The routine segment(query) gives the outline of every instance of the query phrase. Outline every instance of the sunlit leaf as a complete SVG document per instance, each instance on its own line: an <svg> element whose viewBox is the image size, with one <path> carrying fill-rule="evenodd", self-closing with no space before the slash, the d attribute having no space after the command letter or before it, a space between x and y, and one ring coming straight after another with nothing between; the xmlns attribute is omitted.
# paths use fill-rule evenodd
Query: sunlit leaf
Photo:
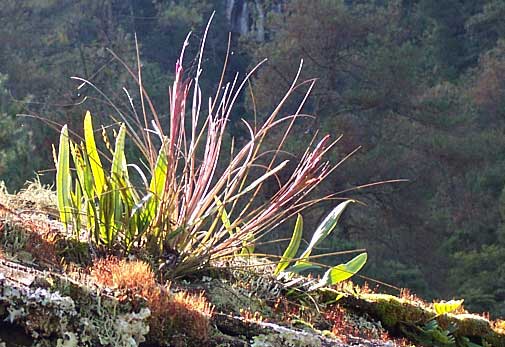
<svg viewBox="0 0 505 347"><path fill-rule="evenodd" d="M303 220L302 215L298 214L293 233L289 244L282 256L282 257L277 266L274 272L274 275L278 275L282 271L287 268L290 262L295 256L300 244L302 236L303 226Z"/></svg>
<svg viewBox="0 0 505 347"><path fill-rule="evenodd" d="M163 144L159 151L154 170L154 174L152 176L149 189L155 196L156 200L160 200L162 195L165 187L165 183L167 178L167 168L168 162L166 152L166 144Z"/></svg>
<svg viewBox="0 0 505 347"><path fill-rule="evenodd" d="M94 187L98 196L103 192L105 182L105 176L104 172L97 149L95 141L92 123L92 117L89 111L87 111L85 116L84 123L84 131L85 145L86 153L90 163L91 171L93 175L93 179Z"/></svg>
<svg viewBox="0 0 505 347"><path fill-rule="evenodd" d="M290 267L285 270L286 272L299 273L309 270L318 270L322 268L321 266L313 264L309 262L297 262L296 264Z"/></svg>
<svg viewBox="0 0 505 347"><path fill-rule="evenodd" d="M123 209L120 193L120 189L124 188L121 184L127 176L127 166L124 152L126 129L122 124L116 138L115 149L112 162L111 175L112 200L111 203L112 205L114 225L112 226L114 230L110 236L109 242L111 242L115 239L117 230L120 226Z"/></svg>
<svg viewBox="0 0 505 347"><path fill-rule="evenodd" d="M330 286L338 283L348 279L357 273L365 264L367 260L367 253L361 253L346 263L335 266L330 269L326 272L321 280L316 284L309 289L314 290L321 287L326 286Z"/></svg>
<svg viewBox="0 0 505 347"><path fill-rule="evenodd" d="M331 232L336 226L343 212L349 203L354 202L353 200L348 200L343 202L338 205L332 210L318 227L314 233L310 242L307 248L300 257L302 259L299 261L304 261L308 259L313 249L328 236Z"/></svg>
<svg viewBox="0 0 505 347"><path fill-rule="evenodd" d="M237 195L232 198L235 199L253 190L258 186L263 183L270 177L274 175L278 172L284 168L289 161L287 160L282 162L278 165L261 176L257 179L251 183Z"/></svg>
<svg viewBox="0 0 505 347"><path fill-rule="evenodd" d="M462 299L460 300L452 300L445 302L434 303L433 305L434 309L438 316L439 315L449 313L457 309L463 304L464 300Z"/></svg>
<svg viewBox="0 0 505 347"><path fill-rule="evenodd" d="M223 225L228 232L231 237L233 234L233 229L232 229L230 220L227 212L226 211L225 207L221 201L218 197L214 197L215 201L217 206L218 206L218 212L221 218Z"/></svg>
<svg viewBox="0 0 505 347"><path fill-rule="evenodd" d="M253 254L255 249L254 240L254 236L252 233L248 233L248 234L245 238L244 236L244 240L242 243L243 246L240 253L242 255L251 255Z"/></svg>
<svg viewBox="0 0 505 347"><path fill-rule="evenodd" d="M64 125L61 131L60 136L57 167L56 184L58 204L58 209L60 214L60 218L63 224L68 225L71 221L71 216L72 210L71 195L72 187L70 169L70 153L68 133L67 125Z"/></svg>

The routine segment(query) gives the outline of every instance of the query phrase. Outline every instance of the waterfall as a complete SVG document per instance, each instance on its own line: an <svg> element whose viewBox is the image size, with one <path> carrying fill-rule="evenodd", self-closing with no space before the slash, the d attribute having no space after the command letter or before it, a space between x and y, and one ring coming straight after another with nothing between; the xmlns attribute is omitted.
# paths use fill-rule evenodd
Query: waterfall
<svg viewBox="0 0 505 347"><path fill-rule="evenodd" d="M225 0L225 14L230 26L230 30L241 35L250 35L260 42L264 42L266 33L265 23L268 12L279 12L281 11L284 0L275 1L267 5L265 0Z"/></svg>

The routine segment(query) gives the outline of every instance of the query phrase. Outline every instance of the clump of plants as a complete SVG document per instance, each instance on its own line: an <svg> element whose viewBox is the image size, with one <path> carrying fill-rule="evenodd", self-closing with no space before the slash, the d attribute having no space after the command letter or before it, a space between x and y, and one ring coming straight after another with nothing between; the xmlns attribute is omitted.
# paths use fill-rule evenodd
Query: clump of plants
<svg viewBox="0 0 505 347"><path fill-rule="evenodd" d="M80 141L71 136L66 124L61 130L58 152L55 158L57 169L56 185L60 218L76 238L88 238L95 247L109 253L139 254L157 264L159 269L174 278L208 266L213 261L230 257L247 256L254 252L254 244L290 217L320 201L330 199L333 194L311 200L306 197L340 164L332 165L323 157L337 143L327 135L312 141L292 171L286 174L288 160L280 160L280 153L296 121L305 116L300 112L315 82L298 82L301 67L283 98L261 124L243 121L250 138L239 146L232 140L226 159L223 154L226 128L236 100L256 68L240 81L237 76L230 82L219 81L215 94L207 98L203 96L199 82L202 71L203 43L201 48L195 76L191 78L184 73L183 61L187 40L175 68L175 79L169 92L170 106L168 123L163 122L143 86L140 65L135 71L118 58L138 84L141 105L135 105L131 96L132 117L115 108L122 121L112 142L103 130L104 145L111 153L110 165L106 165L106 158L96 141L92 115L88 112L84 119L84 136ZM314 267L311 252L331 232L349 201L336 207L316 231L307 249L296 259L302 228L296 227L291 241L276 270L276 275L286 271L299 272ZM312 285L311 290L349 278L361 268L366 260L366 254L362 254L348 263L329 269L321 281ZM293 113L283 114L283 109L289 97L304 85L309 87L298 108ZM139 163L128 164L124 147L128 141L134 143L143 157L144 167ZM265 140L272 132L282 130L280 141L274 150L263 147ZM267 200L259 196L263 187L276 181L277 191ZM132 183L134 174L143 183L139 186ZM81 80L99 91L97 87L87 81Z"/></svg>

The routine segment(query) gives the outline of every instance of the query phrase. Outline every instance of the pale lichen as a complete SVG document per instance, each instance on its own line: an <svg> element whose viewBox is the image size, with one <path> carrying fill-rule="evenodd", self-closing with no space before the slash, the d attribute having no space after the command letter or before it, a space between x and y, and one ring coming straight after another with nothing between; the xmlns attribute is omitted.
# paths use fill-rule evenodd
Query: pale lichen
<svg viewBox="0 0 505 347"><path fill-rule="evenodd" d="M132 312L129 307L123 306L113 298L103 298L99 295L91 294L84 287L74 291L81 293L74 298L62 295L58 291L41 288L33 288L21 286L16 282L4 278L0 283L0 318L13 324L22 327L32 338L34 347L55 346L59 347L104 346L135 347L145 341L145 337L149 331L148 319L151 314L148 308L142 308L137 312Z"/></svg>
<svg viewBox="0 0 505 347"><path fill-rule="evenodd" d="M322 345L320 338L312 335L308 334L289 332L282 332L280 333L264 334L256 336L252 339L251 347L318 347Z"/></svg>

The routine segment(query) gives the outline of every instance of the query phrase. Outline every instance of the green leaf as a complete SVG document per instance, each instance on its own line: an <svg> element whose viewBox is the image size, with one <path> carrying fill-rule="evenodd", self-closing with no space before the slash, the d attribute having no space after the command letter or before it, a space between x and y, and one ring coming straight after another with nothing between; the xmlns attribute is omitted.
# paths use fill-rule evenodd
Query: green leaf
<svg viewBox="0 0 505 347"><path fill-rule="evenodd" d="M64 125L61 131L60 136L57 167L56 184L58 203L58 208L61 221L66 225L70 224L72 213L72 199L71 195L72 191L72 186L70 168L70 159L69 157L70 153L68 133L67 125Z"/></svg>
<svg viewBox="0 0 505 347"><path fill-rule="evenodd" d="M282 256L281 260L279 261L273 275L278 275L282 271L287 268L290 262L295 256L300 244L302 236L303 226L303 220L302 215L298 214L293 233L289 244Z"/></svg>
<svg viewBox="0 0 505 347"><path fill-rule="evenodd" d="M228 213L227 213L224 205L218 197L214 197L214 199L218 208L218 213L225 228L228 232L231 237L233 234L233 228L232 228Z"/></svg>
<svg viewBox="0 0 505 347"><path fill-rule="evenodd" d="M102 242L107 245L111 245L113 240L114 234L113 228L114 212L114 202L113 191L109 188L110 186L106 180L106 185L103 193L99 196L98 200L99 212L99 240L96 240Z"/></svg>
<svg viewBox="0 0 505 347"><path fill-rule="evenodd" d="M85 152L81 152L79 148L76 144L70 143L71 151L75 167L77 178L77 184L81 185L84 195L87 199L91 199L94 197L93 176L90 170L89 163L88 159ZM81 143L81 148L84 146Z"/></svg>
<svg viewBox="0 0 505 347"><path fill-rule="evenodd" d="M327 237L336 226L339 220L341 215L349 203L354 202L353 200L348 200L341 203L333 209L318 227L314 233L310 242L307 248L303 253L300 258L301 258L300 262L308 259L314 247L315 247Z"/></svg>
<svg viewBox="0 0 505 347"><path fill-rule="evenodd" d="M156 200L160 200L164 190L167 176L167 172L168 162L166 152L166 144L163 144L160 149L158 155L155 166L153 175L152 176L150 184L150 190L154 195Z"/></svg>
<svg viewBox="0 0 505 347"><path fill-rule="evenodd" d="M146 215L145 218L152 220L156 217L158 211L157 210L163 195L165 187L167 177L168 169L168 161L166 153L166 141L160 148L152 175L149 188L152 198L150 198L146 205L145 212Z"/></svg>
<svg viewBox="0 0 505 347"><path fill-rule="evenodd" d="M84 127L85 147L87 156L89 160L90 165L94 180L93 181L95 190L98 196L102 193L105 185L105 176L104 172L97 149L94 137L92 122L92 117L89 111L87 111L85 116L84 123Z"/></svg>
<svg viewBox="0 0 505 347"><path fill-rule="evenodd" d="M115 181L115 177L126 177L126 170L127 170L124 152L126 129L124 125L121 125L119 132L116 138L115 149L112 162L111 175L113 179L113 183Z"/></svg>
<svg viewBox="0 0 505 347"><path fill-rule="evenodd" d="M250 233L248 233L246 237L244 239L242 243L243 246L241 250L240 255L244 255L249 256L253 254L255 249L254 242L254 234Z"/></svg>
<svg viewBox="0 0 505 347"><path fill-rule="evenodd" d="M460 300L451 300L446 302L434 303L433 305L434 309L438 316L439 315L449 313L457 309L463 304L464 300L462 299Z"/></svg>
<svg viewBox="0 0 505 347"><path fill-rule="evenodd" d="M98 198L100 226L100 240L104 242L108 247L112 246L116 239L119 231L121 227L126 227L126 225L122 225L123 219L123 202L124 198L122 195L124 189L129 189L127 182L127 167L124 152L126 130L124 125L121 125L119 132L116 137L115 147L113 157L110 177L105 177L105 183L103 192ZM133 209L133 203L131 207L126 209L129 210Z"/></svg>
<svg viewBox="0 0 505 347"><path fill-rule="evenodd" d="M152 193L148 193L133 206L130 217L134 217L133 216L138 214L142 214L144 208L147 204L152 198L153 197Z"/></svg>
<svg viewBox="0 0 505 347"><path fill-rule="evenodd" d="M296 264L286 269L286 272L300 273L304 271L311 270L317 270L321 269L321 266L313 264L309 262L297 262Z"/></svg>
<svg viewBox="0 0 505 347"><path fill-rule="evenodd" d="M233 231L231 227L231 223L227 212L223 204L223 207L221 213L221 219L224 226L231 236L233 235Z"/></svg>
<svg viewBox="0 0 505 347"><path fill-rule="evenodd" d="M324 286L330 286L338 283L348 279L357 273L365 264L367 260L367 253L362 253L352 259L348 263L338 265L330 269L326 272L321 280L316 284L309 289L314 290Z"/></svg>
<svg viewBox="0 0 505 347"><path fill-rule="evenodd" d="M79 184L76 184L74 193L71 192L71 196L73 209L72 210L73 231L75 239L79 239L81 229L82 225L81 224L82 202L82 192Z"/></svg>

